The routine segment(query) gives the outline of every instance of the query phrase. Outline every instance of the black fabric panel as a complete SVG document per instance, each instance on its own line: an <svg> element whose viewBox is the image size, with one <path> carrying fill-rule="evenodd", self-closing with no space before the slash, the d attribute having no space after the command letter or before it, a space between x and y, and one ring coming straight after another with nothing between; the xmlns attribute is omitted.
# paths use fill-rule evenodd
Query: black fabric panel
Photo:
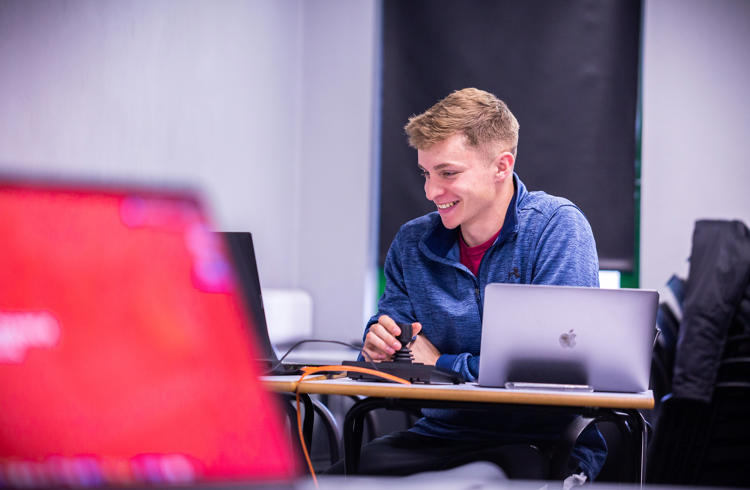
<svg viewBox="0 0 750 490"><path fill-rule="evenodd" d="M696 222L691 249L689 275L687 280L682 322L679 330L674 367L672 391L675 397L705 401L711 400L727 337L745 290L750 282L750 230L740 221L701 220Z"/></svg>
<svg viewBox="0 0 750 490"><path fill-rule="evenodd" d="M408 147L403 128L409 116L422 112L457 88L474 87L485 89L504 99L518 119L521 127L516 171L530 190L541 190L570 199L584 211L594 230L602 268L632 269L634 253L635 138L641 2L632 0L547 0L514 1L384 0L383 31L383 84L381 174L380 259L382 265L387 249L401 224L435 209L424 197L423 182L416 169L416 151Z"/></svg>

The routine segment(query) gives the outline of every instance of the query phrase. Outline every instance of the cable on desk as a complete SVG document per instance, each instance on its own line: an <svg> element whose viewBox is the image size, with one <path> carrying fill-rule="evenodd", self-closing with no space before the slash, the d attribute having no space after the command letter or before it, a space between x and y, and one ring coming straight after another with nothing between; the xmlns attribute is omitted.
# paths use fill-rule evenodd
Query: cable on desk
<svg viewBox="0 0 750 490"><path fill-rule="evenodd" d="M399 383L409 385L411 382L402 378L380 371L371 369L353 366L333 365L328 366L310 367L305 367L302 369L303 373L298 379L295 385L295 395L297 415L297 427L302 449L305 457L306 462L316 488L319 488L316 475L314 470L309 452L307 450L305 442L301 416L300 395L299 386L303 379L309 375L321 372L337 372L353 371L368 374Z"/></svg>
<svg viewBox="0 0 750 490"><path fill-rule="evenodd" d="M295 343L283 354L276 364L270 367L265 374L269 374L273 373L275 369L282 365L285 358L295 349L301 345L307 343L331 343L345 346L362 352L363 356L367 362L371 365L373 370L380 371L380 370L373 361L371 357L363 351L363 345L361 345L334 340L314 339L305 339L307 340L302 340Z"/></svg>

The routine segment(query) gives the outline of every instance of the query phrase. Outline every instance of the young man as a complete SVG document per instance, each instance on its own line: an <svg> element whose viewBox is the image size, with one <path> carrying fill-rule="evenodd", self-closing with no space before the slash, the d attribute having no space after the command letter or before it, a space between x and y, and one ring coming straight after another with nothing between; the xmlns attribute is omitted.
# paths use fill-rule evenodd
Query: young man
<svg viewBox="0 0 750 490"><path fill-rule="evenodd" d="M514 172L519 124L504 102L487 92L471 88L455 91L422 114L411 118L405 128L411 145L418 150L418 167L424 176L425 197L436 204L436 211L404 224L391 245L385 261L386 289L378 304L378 313L370 320L365 331L364 354L376 360L387 360L401 347L395 336L400 332L397 322L411 323L417 336L410 346L416 361L460 372L467 380L476 380L480 361L481 315L486 284L494 282L598 287L598 260L591 228L580 210L569 201L540 192L529 192ZM551 414L547 411L502 406L490 411L426 409L413 429L384 436L363 447L360 467L361 473L404 474L447 468L475 460L489 460L500 464L510 477L545 478L548 464L543 453L529 446L529 442L541 446L556 439L573 417ZM594 427L583 432L574 450L572 472L583 471L591 480L597 475L606 457L606 445Z"/></svg>

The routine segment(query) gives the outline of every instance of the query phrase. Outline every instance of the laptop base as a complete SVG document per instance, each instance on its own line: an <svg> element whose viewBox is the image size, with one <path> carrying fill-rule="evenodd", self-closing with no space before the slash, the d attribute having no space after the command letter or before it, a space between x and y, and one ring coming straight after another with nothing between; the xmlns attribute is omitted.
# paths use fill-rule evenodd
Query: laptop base
<svg viewBox="0 0 750 490"><path fill-rule="evenodd" d="M590 385L574 384L542 383L522 382L505 382L505 388L511 390L541 390L564 391L568 392L572 391L577 392L593 392L594 388Z"/></svg>

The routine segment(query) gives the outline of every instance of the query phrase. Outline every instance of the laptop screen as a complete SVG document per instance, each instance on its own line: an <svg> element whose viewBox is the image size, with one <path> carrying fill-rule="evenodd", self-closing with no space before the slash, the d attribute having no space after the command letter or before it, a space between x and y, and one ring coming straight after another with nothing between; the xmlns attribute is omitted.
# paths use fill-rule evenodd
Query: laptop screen
<svg viewBox="0 0 750 490"><path fill-rule="evenodd" d="M253 335L256 340L256 345L260 356L259 360L263 361L264 369L278 364L278 360L269 336L264 309L260 283L252 236L250 232L217 232L216 236L223 240L228 248L230 257L235 265L234 269L236 273L238 284L243 295L247 309L252 318Z"/></svg>
<svg viewBox="0 0 750 490"><path fill-rule="evenodd" d="M658 292L638 289L606 289L566 286L492 283L486 286L483 315L481 346L481 358L478 381L480 385L498 387L523 384L585 385L597 391L638 393L648 390L658 297Z"/></svg>
<svg viewBox="0 0 750 490"><path fill-rule="evenodd" d="M274 398L259 385L254 341L248 336L248 322L221 239L209 232L207 219L198 201L187 194L141 190L44 185L0 180L0 439L0 484L17 486L125 484L136 483L184 483L210 481L285 481L297 475L299 466L283 427Z"/></svg>

